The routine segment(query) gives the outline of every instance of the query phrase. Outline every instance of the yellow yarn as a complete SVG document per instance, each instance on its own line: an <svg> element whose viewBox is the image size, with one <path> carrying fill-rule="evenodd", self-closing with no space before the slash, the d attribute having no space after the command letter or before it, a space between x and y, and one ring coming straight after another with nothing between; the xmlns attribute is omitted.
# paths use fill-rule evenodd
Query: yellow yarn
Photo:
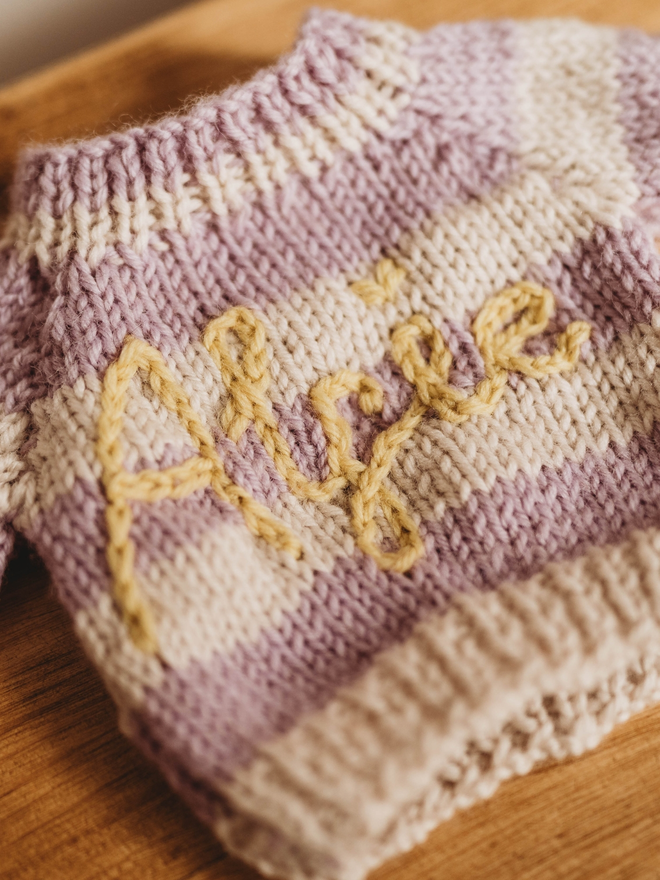
<svg viewBox="0 0 660 880"><path fill-rule="evenodd" d="M533 358L520 353L526 342L544 331L554 310L554 298L551 291L530 282L523 281L503 291L485 303L472 325L472 331L483 358L486 376L470 395L447 384L452 359L441 335L424 316L416 315L392 333L392 356L410 383L415 386L417 397L426 407L432 407L440 418L458 425L472 416L492 413L503 395L510 370L537 378L570 369L578 359L581 345L590 337L591 329L587 322L574 321L558 336L554 353ZM428 363L421 355L418 342L420 338L430 346L431 354Z"/></svg>
<svg viewBox="0 0 660 880"><path fill-rule="evenodd" d="M246 307L234 307L208 324L202 340L220 371L228 396L220 420L223 431L236 443L251 423L282 478L296 497L319 502L331 500L342 488L350 487L351 520L358 546L384 569L406 572L424 553L424 545L416 524L398 496L385 485L395 458L431 408L441 418L457 425L474 415L493 413L504 392L510 370L537 378L570 369L578 360L581 344L590 337L590 325L574 321L558 336L554 353L535 357L520 354L527 340L545 331L555 306L551 291L529 282L519 282L487 301L473 322L472 331L483 358L486 376L469 395L447 383L453 359L439 331L423 315L414 315L392 333L392 356L416 391L410 405L400 419L376 436L368 465L352 456L352 428L337 410L337 401L354 392L365 415L381 411L384 392L376 380L365 373L342 370L317 382L308 395L327 438L329 476L323 481L310 480L297 469L288 445L279 430L268 396L271 381L264 324ZM251 533L300 558L302 543L267 510L227 477L212 437L192 409L185 391L178 385L159 352L146 343L129 336L117 361L108 368L103 383L97 445L107 500L108 560L114 583L114 595L134 642L146 651L157 650L154 622L134 576L134 548L129 535L132 519L129 500L153 501L184 496L210 485L218 496L240 510ZM138 369L144 371L155 394L185 427L200 455L165 470L144 470L134 475L125 471L120 437L128 385ZM376 281L359 282L351 287L370 304L393 298L403 273L389 260L382 260L376 270ZM376 517L380 510L398 545L396 550L384 550ZM428 360L421 353L419 342L427 343L430 353ZM235 358L230 333L241 347Z"/></svg>
<svg viewBox="0 0 660 880"><path fill-rule="evenodd" d="M397 496L383 485L396 455L401 447L412 434L424 413L410 410L396 423L381 433L375 440L369 465L351 457L352 434L350 426L337 410L335 402L348 394L357 392L359 405L368 416L382 409L383 397L382 389L373 378L361 373L343 370L332 376L321 380L310 390L310 399L325 432L328 445L328 459L331 472L342 474L354 489L351 498L352 525L357 537L357 544L365 553L373 557L381 568L403 572L409 569L424 553L424 546L416 525ZM399 545L398 551L383 551L378 544L378 529L375 518L378 507L389 524Z"/></svg>
<svg viewBox="0 0 660 880"><path fill-rule="evenodd" d="M190 405L187 395L176 381L160 353L144 341L128 337L118 359L106 370L101 395L101 413L98 424L97 454L102 467L102 479L107 500L106 519L108 534L107 557L113 581L113 593L131 637L138 647L153 654L158 648L152 614L141 593L134 571L135 550L129 534L132 522L129 500L153 502L167 498L181 498L210 485L219 497L240 510L250 531L274 546L288 551L298 559L303 551L300 541L264 507L227 476L212 437ZM124 469L121 436L128 385L138 370L145 372L154 393L181 422L200 454L180 464L163 470L144 470L132 475Z"/></svg>
<svg viewBox="0 0 660 880"><path fill-rule="evenodd" d="M393 301L395 297L401 282L405 276L405 270L399 267L390 259L382 259L377 265L374 279L364 279L353 283L350 287L351 291L357 295L368 305L381 305L386 302Z"/></svg>
<svg viewBox="0 0 660 880"><path fill-rule="evenodd" d="M295 465L288 444L279 431L268 396L268 391L271 380L266 352L266 333L263 324L252 311L244 307L234 307L208 324L202 340L220 371L227 391L227 401L221 417L221 426L231 440L237 442L250 423L254 425L256 432L280 474L296 497L322 502L330 500L347 482L341 471L333 471L325 481L313 481L304 476ZM228 332L233 333L242 346L242 353L238 360L233 359L229 346Z"/></svg>
<svg viewBox="0 0 660 880"><path fill-rule="evenodd" d="M318 501L329 501L349 483L355 488L351 501L353 526L357 535L358 546L375 559L381 567L405 572L423 553L423 546L415 525L396 496L381 485L404 438L401 432L388 431L392 436L386 447L389 464L383 469L380 455L373 454L369 466L351 457L352 432L349 423L337 412L336 401L353 392L357 392L360 405L366 414L372 414L382 407L382 390L375 380L363 374L344 370L319 382L310 392L310 399L325 432L328 445L329 476L324 482L310 481L296 467L287 443L280 433L267 394L270 382L265 346L266 338L265 328L253 312L244 307L235 307L209 323L202 340L220 370L227 392L227 401L221 416L221 426L229 437L236 442L251 422L280 474L296 497ZM374 519L378 506L389 523L401 548L395 552L383 552L376 544L378 530ZM233 333L243 347L238 360L231 355L228 338L229 331ZM411 427L405 439L413 432Z"/></svg>

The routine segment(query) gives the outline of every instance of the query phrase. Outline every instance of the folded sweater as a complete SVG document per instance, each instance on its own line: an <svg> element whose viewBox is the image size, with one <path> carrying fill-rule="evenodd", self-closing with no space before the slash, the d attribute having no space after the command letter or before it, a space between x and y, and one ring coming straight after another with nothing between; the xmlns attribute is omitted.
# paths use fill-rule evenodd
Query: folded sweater
<svg viewBox="0 0 660 880"><path fill-rule="evenodd" d="M643 34L560 20L442 25L426 32L320 10L309 15L291 53L250 81L157 124L79 143L29 149L19 161L0 264L0 558L8 555L16 529L36 546L85 649L117 703L121 727L232 851L269 875L296 880L360 880L372 866L420 841L435 824L546 758L559 758L592 747L617 722L660 698L660 310L660 261L652 241L660 219L660 41Z"/></svg>

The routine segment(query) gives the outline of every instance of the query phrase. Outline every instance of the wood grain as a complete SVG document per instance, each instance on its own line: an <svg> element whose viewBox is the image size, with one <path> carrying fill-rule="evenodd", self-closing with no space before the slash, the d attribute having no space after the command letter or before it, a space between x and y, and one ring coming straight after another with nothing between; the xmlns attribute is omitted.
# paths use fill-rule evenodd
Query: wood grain
<svg viewBox="0 0 660 880"><path fill-rule="evenodd" d="M5 575L0 601L0 879L9 880L256 880L256 873L228 856L117 731L113 705L79 649L66 616L49 592L47 573L23 544ZM373 880L587 880L660 880L660 710L649 710L616 730L597 750L579 759L543 769L504 785L491 800L467 810L438 828L422 846L374 871ZM78 137L144 121L180 107L194 95L217 91L234 81L244 79L289 47L306 4L303 0L215 0L191 6L118 41L47 70L0 92L0 185L4 202L17 150L30 142ZM548 0L381 0L336 1L333 6L377 17L395 17L417 27L481 16L579 15L589 20L636 25L660 32L660 4L634 0L626 3Z"/></svg>

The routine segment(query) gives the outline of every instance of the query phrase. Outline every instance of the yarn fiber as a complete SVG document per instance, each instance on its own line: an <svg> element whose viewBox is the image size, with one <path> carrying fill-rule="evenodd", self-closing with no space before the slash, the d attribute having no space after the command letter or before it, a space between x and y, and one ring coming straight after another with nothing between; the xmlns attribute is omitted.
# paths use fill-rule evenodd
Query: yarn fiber
<svg viewBox="0 0 660 880"><path fill-rule="evenodd" d="M29 149L19 160L0 261L0 569L19 530L42 555L77 634L117 704L121 727L230 850L271 876L303 880L361 880L372 867L421 841L434 825L545 759L580 754L628 716L660 699L660 264L654 241L660 215L660 41L640 33L559 20L441 25L427 32L316 10L307 17L292 52L248 82L157 124L79 143Z"/></svg>

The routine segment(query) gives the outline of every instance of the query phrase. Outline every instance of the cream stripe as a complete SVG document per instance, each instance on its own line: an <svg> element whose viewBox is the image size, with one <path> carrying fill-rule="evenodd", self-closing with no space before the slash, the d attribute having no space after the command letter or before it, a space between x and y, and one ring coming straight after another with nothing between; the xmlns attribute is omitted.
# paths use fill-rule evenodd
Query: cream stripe
<svg viewBox="0 0 660 880"><path fill-rule="evenodd" d="M633 185L618 103L620 84L617 77L620 65L618 54L619 31L609 27L596 27L571 19L539 19L520 26L522 59L516 83L521 122L521 155L527 167L540 171L550 179L556 174L560 175L558 186L581 202L593 221L607 225L618 222L606 209L638 194ZM597 186L597 192L590 197L591 186Z"/></svg>
<svg viewBox="0 0 660 880"><path fill-rule="evenodd" d="M153 612L163 661L180 670L193 660L206 661L215 653L229 654L239 643L254 644L268 626L280 627L285 612L296 611L302 595L313 587L314 568L309 561L302 563L294 561L289 553L274 551L269 545L256 539L243 527L225 524L221 530L205 534L195 544L179 546L173 559L156 559L145 573L139 572L140 586Z"/></svg>
<svg viewBox="0 0 660 880"><path fill-rule="evenodd" d="M546 264L554 251L567 251L577 238L587 238L594 227L578 203L570 206L556 204L549 184L539 176L527 174L490 196L449 211L426 234L416 233L414 242L403 240L393 258L408 271L395 303L371 308L349 290L352 276L335 281L320 279L312 289L295 293L287 301L267 306L266 320L277 387L284 400L290 405L300 389L307 391L321 378L343 368L353 370L374 368L388 351L391 331L414 313L425 314L439 327L445 318L459 323L508 283L522 280L530 263ZM518 228L512 217L519 210L526 215L525 235L515 242L515 257L502 248L502 239L510 240ZM468 273L465 266L471 262L476 270ZM427 258L432 248L435 267ZM372 271L364 266L363 277ZM460 235L460 242L450 240Z"/></svg>
<svg viewBox="0 0 660 880"><path fill-rule="evenodd" d="M33 422L36 428L36 442L26 456L31 473L28 477L34 481L33 503L25 505L19 520L21 527L27 527L41 510L48 510L59 496L71 490L76 479L94 483L101 479L101 467L96 454L97 425L100 414L101 382L93 373L78 379L73 387L67 386L60 388L52 398L43 398L32 405ZM184 430L173 415L151 395L149 387L143 387L136 378L129 388L122 440L127 470L134 471L140 461L151 463L160 461L167 446L177 450L192 452L192 447Z"/></svg>
<svg viewBox="0 0 660 880"><path fill-rule="evenodd" d="M133 642L109 592L101 595L96 605L78 612L74 618L74 627L86 653L99 671L109 691L121 711L139 707L143 701L145 688L158 688L163 681L163 665L156 655L142 651Z"/></svg>
<svg viewBox="0 0 660 880"><path fill-rule="evenodd" d="M357 275L348 275L336 280L319 279L312 288L294 293L286 300L266 306L265 316L275 381L282 398L290 405L300 391L307 391L321 378L343 368L369 370L379 363L388 350L391 331L414 313L427 315L437 327L446 319L461 323L490 297L503 288L524 278L530 263L546 264L554 251L569 251L577 238L589 238L594 224L580 202L559 198L549 182L537 172L524 172L508 185L487 196L450 209L417 232L403 238L392 258L408 272L395 302L379 306L368 306L348 288ZM626 213L632 198L619 204L620 214ZM372 273L371 267L361 267L360 274L365 277Z"/></svg>
<svg viewBox="0 0 660 880"><path fill-rule="evenodd" d="M32 403L32 415L36 433L34 445L26 455L31 473L25 476L35 484L20 518L21 527L28 527L40 511L50 509L59 495L71 490L75 479L98 483L102 474L95 450L97 427L100 412L101 380L94 374L87 374L78 378L73 386L62 386L50 397L45 397ZM158 463L167 448L193 455L194 450L185 431L174 415L152 394L150 387L136 377L129 387L122 439L126 470L134 471L140 462ZM200 341L187 346L185 353L173 352L168 359L169 366L189 397L191 404L209 430L217 423L216 415L224 397L222 378L218 369Z"/></svg>
<svg viewBox="0 0 660 880"><path fill-rule="evenodd" d="M645 668L650 674L647 688L634 689L645 676L639 658L650 651L657 665L660 648L660 531L637 532L621 546L600 549L578 560L552 566L528 581L456 600L449 612L419 625L406 643L381 653L358 682L341 690L325 708L304 718L294 729L260 749L260 755L230 783L217 786L239 812L293 840L304 854L337 856L336 840L343 841L338 866L326 875L329 879L359 877L377 860L413 845L416 836L429 829L430 814L439 819L481 797L488 796L504 777L528 770L538 758L578 753L595 744L619 717L660 698L657 666ZM542 698L554 699L557 717L545 712L547 727L537 739L535 719L527 711L543 713ZM242 847L235 839L231 818L218 821L217 831L243 852L250 846L248 834ZM562 730L562 716L591 715L590 725ZM635 694L626 707L608 697L606 691ZM531 740L527 747L519 745L526 728ZM638 677L627 680L626 670L632 667ZM578 694L573 707L566 697ZM425 822L418 821L426 806Z"/></svg>
<svg viewBox="0 0 660 880"><path fill-rule="evenodd" d="M539 380L518 376L492 415L475 417L457 426L431 416L424 421L400 454L391 475L414 506L416 497L425 496L416 509L422 518L439 518L447 507L462 506L472 490L488 491L496 478L514 479L518 471L532 477L544 466L559 468L566 461L582 462L587 452L603 453L610 443L626 446L635 432L649 435L660 413L660 380L655 367L660 360L660 312L655 312L651 325L636 325L628 335L620 337L608 350L589 351L568 375L558 374ZM21 527L27 527L78 479L96 483L101 472L95 454L96 425L99 417L100 381L91 375L33 404L35 443L26 456L30 469L23 479L35 483L28 496L32 499L20 516ZM166 446L192 452L180 423L135 379L131 388L123 438L129 471L141 461L158 461ZM221 379L215 365L205 373L208 355L197 343L168 363L189 394L206 427L216 427L224 398ZM348 520L335 505L304 504L305 520L312 510L322 509L325 513L316 520L322 527L333 510L339 528L348 527ZM284 507L296 502L288 497ZM410 490L411 478L417 488Z"/></svg>
<svg viewBox="0 0 660 880"><path fill-rule="evenodd" d="M122 242L142 253L149 242L151 233L171 229L189 232L193 215L207 211L222 216L240 206L251 191L269 191L285 182L289 175L296 172L306 177L316 177L324 167L331 165L338 151L359 152L372 130L383 132L390 128L410 99L407 87L419 79L418 64L406 54L411 44L420 38L416 32L395 23L374 23L365 30L365 49L355 63L364 73L353 93L337 96L331 111L312 120L301 117L296 123L296 130L264 137L268 143L262 153L237 155L233 153L219 154L208 167L197 172L196 179L184 173L181 187L173 193L153 186L133 202L115 196L100 212L91 212L77 202L58 221L41 208L33 217L15 215L10 219L4 243L16 246L23 261L36 254L42 266L63 261L70 250L75 249L93 268L103 256L108 246Z"/></svg>

